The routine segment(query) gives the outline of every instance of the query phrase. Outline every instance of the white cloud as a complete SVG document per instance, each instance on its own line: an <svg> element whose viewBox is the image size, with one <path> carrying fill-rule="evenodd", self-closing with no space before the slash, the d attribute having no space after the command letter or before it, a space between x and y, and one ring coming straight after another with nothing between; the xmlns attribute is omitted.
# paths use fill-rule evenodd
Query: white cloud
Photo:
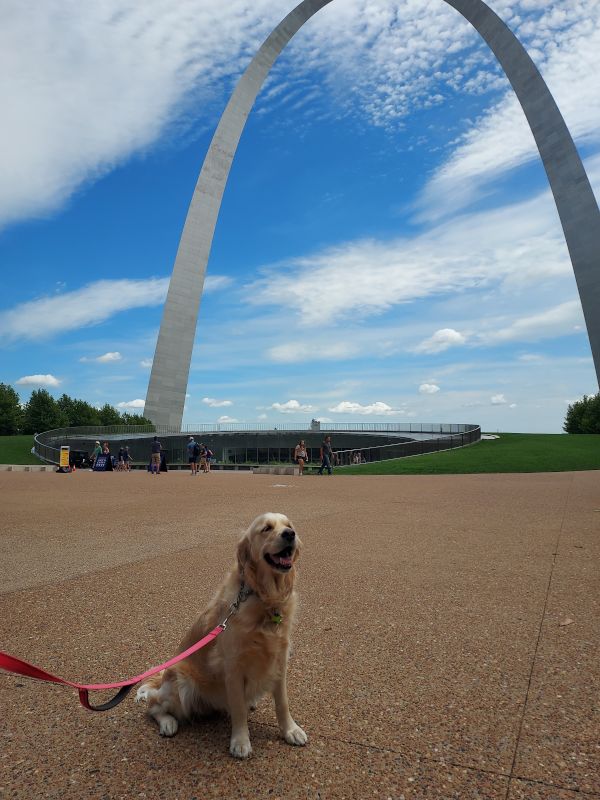
<svg viewBox="0 0 600 800"><path fill-rule="evenodd" d="M10 310L0 312L0 338L11 339L41 339L89 325L103 322L115 314L129 309L160 305L165 300L169 279L152 278L147 280L104 280L93 283L76 290L45 297L23 303ZM32 319L36 319L36 325L31 324Z"/></svg>
<svg viewBox="0 0 600 800"><path fill-rule="evenodd" d="M341 401L336 405L328 409L331 413L348 414L368 415L383 416L389 416L406 413L401 409L395 409L383 402L378 401L368 405L363 405L359 403L350 401Z"/></svg>
<svg viewBox="0 0 600 800"><path fill-rule="evenodd" d="M327 290L329 325L336 325L345 319L381 314L398 305L475 290L524 291L527 287L545 285L551 280L571 278L573 274L557 214L550 192L545 191L531 199L496 209L467 214L448 223L439 225L411 239L403 238L386 241L361 240L347 242L285 263L263 268L263 276L246 287L249 304L289 307L305 325L324 324L320 306L312 300ZM273 348L270 354L283 360L303 360L308 358L309 347L296 343ZM456 331L421 343L424 352L446 344L458 346L460 335L467 339L467 334ZM342 343L349 357L357 343ZM592 166L600 172L600 157L592 161ZM456 330L450 326L441 331Z"/></svg>
<svg viewBox="0 0 600 800"><path fill-rule="evenodd" d="M289 0L231 0L226 5L217 0L191 0L185 3L166 4L158 0L137 4L113 0L94 6L64 0L60 5L39 5L33 18L16 2L3 17L0 38L3 66L0 78L0 100L3 110L0 168L4 177L0 190L0 223L55 210L81 185L99 177L135 153L145 150L168 132L175 133L191 124L191 103L209 110L218 88L231 85L231 78L242 70L267 34L290 11ZM301 71L316 65L332 73L336 85L342 68L348 69L347 49L362 50L365 62L343 81L349 87L363 74L362 106L371 106L370 114L376 122L390 103L399 108L395 113L406 113L406 101L400 101L418 67L413 63L410 76L403 72L422 48L421 65L435 62L439 50L449 44L452 32L446 29L443 42L431 34L444 31L446 14L411 14L412 30L410 53L397 46L397 34L388 28L396 13L394 0L385 0L377 14L363 15L363 0L351 0L347 9L340 5L333 16L324 10L287 52ZM370 89L374 77L367 82L362 71L367 65L387 74L377 96ZM403 90L385 89L386 99L378 99L391 79L389 57L395 47L394 76L402 79ZM378 41L376 58L368 54ZM334 40L340 46L337 54L331 45Z"/></svg>
<svg viewBox="0 0 600 800"><path fill-rule="evenodd" d="M198 0L182 4L165 4L158 0L138 4L112 0L93 6L79 4L73 0L40 6L32 18L16 2L3 14L0 41L3 63L0 84L3 117L0 168L5 178L0 187L0 222L48 212L62 204L80 184L96 179L136 152L144 151L186 115L192 102L206 106L216 84L239 71L258 42L285 3L281 1L271 10L272 0L254 0L252 13L243 0L233 0L224 7L218 0Z"/></svg>
<svg viewBox="0 0 600 800"><path fill-rule="evenodd" d="M128 409L143 409L145 406L145 400L141 399L135 399L131 401L118 402L117 408Z"/></svg>
<svg viewBox="0 0 600 800"><path fill-rule="evenodd" d="M306 361L329 360L343 360L356 355L358 349L356 345L350 342L313 342L304 340L297 342L292 342L272 347L268 351L268 355L271 360L281 363L297 363Z"/></svg>
<svg viewBox="0 0 600 800"><path fill-rule="evenodd" d="M118 361L122 360L122 355L118 352L109 352L97 357L83 357L78 360L83 363L93 362L104 363L109 363Z"/></svg>
<svg viewBox="0 0 600 800"><path fill-rule="evenodd" d="M296 399L292 399L284 403L280 403L276 402L271 405L270 408L281 413L308 412L312 411L315 408L311 405L306 405L299 403Z"/></svg>
<svg viewBox="0 0 600 800"><path fill-rule="evenodd" d="M233 405L232 401L228 400L218 400L214 398L204 397L202 400L202 402L210 407L215 408L232 406Z"/></svg>
<svg viewBox="0 0 600 800"><path fill-rule="evenodd" d="M209 275L205 277L203 291L207 293L219 291L229 287L233 284L233 280L230 276Z"/></svg>
<svg viewBox="0 0 600 800"><path fill-rule="evenodd" d="M202 108L202 126L213 124L212 101L230 86L266 36L291 8L289 0L195 0L171 4L156 0L138 4L112 0L93 5L64 0L58 4L39 4L32 19L26 4L13 3L3 16L0 37L3 67L0 77L0 100L3 116L0 170L5 178L0 187L0 224L56 209L79 187L170 135L171 139L199 120L189 110ZM376 126L396 126L412 109L432 107L460 90L478 94L505 84L490 67L491 56L467 22L442 2L426 6L413 0L382 0L367 6L364 0L348 0L325 7L292 43L269 81L258 108L263 111L307 100L306 75L315 68L323 75L310 93L327 113L341 116L358 113ZM569 2L566 14L552 4L514 0L511 5L499 0L493 6L522 34L530 49L548 59L543 69L572 126L585 137L598 128L598 96L593 88L599 49L593 37L598 29L597 3ZM504 133L498 131L497 141L503 151ZM564 88L578 85L571 98Z"/></svg>
<svg viewBox="0 0 600 800"><path fill-rule="evenodd" d="M304 343L306 326L330 324L329 338L341 343L343 357L355 358L367 353L386 358L403 351L422 352L434 350L450 342L453 346L492 347L507 342L533 342L586 332L570 261L550 191L546 190L530 199L504 207L468 214L413 237L384 242L353 241L265 269L262 276L249 287L249 304L281 306L300 316L299 342L273 347L270 354L289 361L318 359L318 351L313 342ZM423 325L412 324L411 330L420 335L412 342L406 324L376 328L371 321L358 336L352 328L358 318L381 314L396 305L401 320L403 303L422 303L419 307L427 314L426 298L436 302L435 322L448 321L431 337L423 340ZM326 288L329 312L326 322L312 300ZM588 173L600 183L600 155L587 161ZM561 305L548 307L551 297L563 297ZM460 316L450 315L443 309L459 309Z"/></svg>
<svg viewBox="0 0 600 800"><path fill-rule="evenodd" d="M416 352L428 353L432 354L442 352L453 346L465 344L466 340L466 336L455 330L450 328L446 328L437 331L429 338L422 342L414 348Z"/></svg>
<svg viewBox="0 0 600 800"><path fill-rule="evenodd" d="M500 405L508 403L505 397L504 394L496 394L490 398L490 401L492 405Z"/></svg>
<svg viewBox="0 0 600 800"><path fill-rule="evenodd" d="M22 303L9 310L0 311L0 339L14 340L21 339L42 339L86 326L101 323L118 313L131 309L157 306L164 302L168 290L169 278L151 278L146 280L136 280L128 279L99 281L70 292L64 292ZM81 357L80 361L106 363L121 360L121 354L116 352L105 354L96 358ZM230 279L222 276L215 276L206 280L205 289L209 291L230 284ZM145 359L139 363L144 367L152 367L152 359ZM36 319L36 325L31 325L31 318Z"/></svg>
<svg viewBox="0 0 600 800"><path fill-rule="evenodd" d="M151 368L153 363L153 359L149 358L140 361L140 366L144 368Z"/></svg>
<svg viewBox="0 0 600 800"><path fill-rule="evenodd" d="M561 304L536 314L511 321L506 327L500 327L494 331L489 331L479 334L480 341L486 344L490 344L514 341L537 341L542 339L580 333L582 329L580 323L584 320L580 300L573 300ZM525 360L532 360L532 358L521 357Z"/></svg>
<svg viewBox="0 0 600 800"><path fill-rule="evenodd" d="M226 415L221 415L217 420L218 423L235 423L239 421L239 420Z"/></svg>
<svg viewBox="0 0 600 800"><path fill-rule="evenodd" d="M424 383L419 386L419 392L423 394L434 394L440 391L440 387L436 384Z"/></svg>
<svg viewBox="0 0 600 800"><path fill-rule="evenodd" d="M96 360L101 363L108 363L122 360L122 356L120 352L114 351L116 352L108 352L98 357Z"/></svg>
<svg viewBox="0 0 600 800"><path fill-rule="evenodd" d="M432 220L446 214L455 214L458 209L474 201L488 190L487 185L501 174L539 157L535 142L516 96L511 89L504 97L477 120L447 160L434 174L428 183L419 201L420 218ZM600 5L596 3L583 4L574 2L565 11L563 25L557 25L556 18L559 12L555 3L548 3L548 10L540 22L521 25L520 35L534 37L537 48L543 48L536 61L574 137L582 143L600 142L600 96L597 90L597 76L600 69Z"/></svg>
<svg viewBox="0 0 600 800"><path fill-rule="evenodd" d="M42 386L56 387L60 385L61 381L51 374L38 374L34 375L26 376L20 378L14 382L18 385L33 386L35 385Z"/></svg>

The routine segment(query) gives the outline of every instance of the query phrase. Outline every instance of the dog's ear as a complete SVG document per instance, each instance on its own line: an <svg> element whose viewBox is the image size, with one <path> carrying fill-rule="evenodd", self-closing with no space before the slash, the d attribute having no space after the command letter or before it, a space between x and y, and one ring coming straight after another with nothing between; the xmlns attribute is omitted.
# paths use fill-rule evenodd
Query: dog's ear
<svg viewBox="0 0 600 800"><path fill-rule="evenodd" d="M250 558L250 544L247 536L245 535L240 541L237 548L237 559L240 576L243 576L246 565Z"/></svg>

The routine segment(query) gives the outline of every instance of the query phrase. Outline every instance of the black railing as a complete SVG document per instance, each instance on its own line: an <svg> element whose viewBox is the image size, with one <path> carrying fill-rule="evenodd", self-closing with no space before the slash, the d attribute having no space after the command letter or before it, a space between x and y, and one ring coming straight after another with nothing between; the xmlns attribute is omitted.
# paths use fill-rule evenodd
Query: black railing
<svg viewBox="0 0 600 800"><path fill-rule="evenodd" d="M293 459L294 446L300 438L305 438L313 465L319 458L319 446L323 435L330 432L339 440L335 458L340 466L399 458L462 447L480 440L481 431L478 425L427 423L362 423L329 423L318 429L313 425L291 423L275 428L248 424L230 423L224 425L208 424L200 431L196 425L193 432L206 434L204 439L215 454L218 463L224 466L245 464L290 463ZM128 425L99 427L87 426L57 429L34 435L34 449L39 458L49 463L59 463L60 445L71 445L72 450L93 451L93 440L108 441L112 448L127 444L136 463L143 464L147 460L148 440L153 433L163 437L163 448L171 465L187 463L187 439L192 430L182 431L159 426L141 426Z"/></svg>
<svg viewBox="0 0 600 800"><path fill-rule="evenodd" d="M357 448L337 451L334 455L334 462L340 466L354 466L367 463L444 451L463 447L481 441L481 430L479 426L475 426L466 432L442 436L435 438L415 441L401 442L367 448Z"/></svg>

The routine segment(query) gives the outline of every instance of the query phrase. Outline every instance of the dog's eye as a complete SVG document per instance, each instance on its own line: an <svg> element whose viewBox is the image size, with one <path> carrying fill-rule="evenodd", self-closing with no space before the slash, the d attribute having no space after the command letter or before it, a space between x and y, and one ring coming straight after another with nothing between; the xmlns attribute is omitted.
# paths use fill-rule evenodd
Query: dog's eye
<svg viewBox="0 0 600 800"><path fill-rule="evenodd" d="M272 525L269 523L268 523L263 527L262 532L266 533L272 529Z"/></svg>

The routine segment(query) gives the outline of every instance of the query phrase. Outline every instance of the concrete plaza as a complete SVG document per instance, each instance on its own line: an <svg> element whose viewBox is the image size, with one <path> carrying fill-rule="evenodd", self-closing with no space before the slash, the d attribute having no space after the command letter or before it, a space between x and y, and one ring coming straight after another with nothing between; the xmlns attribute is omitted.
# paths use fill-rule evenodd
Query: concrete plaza
<svg viewBox="0 0 600 800"><path fill-rule="evenodd" d="M272 707L266 699L250 717L254 757L242 763L228 756L229 721L217 717L183 728L173 740L161 739L142 707L129 698L113 711L94 715L79 706L75 691L0 673L0 799L137 798L175 800L214 798L425 798L567 800L600 797L600 473L387 477L299 477L219 473L193 478L184 472L161 475L81 472L71 475L2 472L0 476L0 648L74 681L98 682L130 677L172 655L182 634L213 593L232 560L238 535L256 514L269 510L288 513L305 545L299 569L300 613L295 631L289 683L291 711L310 736L307 748L292 748L279 739Z"/></svg>

